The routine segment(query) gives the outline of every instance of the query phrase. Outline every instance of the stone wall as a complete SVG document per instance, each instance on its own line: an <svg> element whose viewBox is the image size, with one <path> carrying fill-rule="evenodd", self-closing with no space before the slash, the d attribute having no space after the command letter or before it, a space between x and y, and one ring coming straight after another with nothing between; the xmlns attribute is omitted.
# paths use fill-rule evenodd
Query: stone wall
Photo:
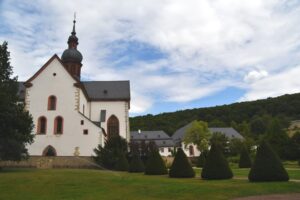
<svg viewBox="0 0 300 200"><path fill-rule="evenodd" d="M50 157L36 156L32 156L27 160L17 162L15 161L0 161L0 167L5 168L102 168L96 164L91 157L75 156L64 156Z"/></svg>

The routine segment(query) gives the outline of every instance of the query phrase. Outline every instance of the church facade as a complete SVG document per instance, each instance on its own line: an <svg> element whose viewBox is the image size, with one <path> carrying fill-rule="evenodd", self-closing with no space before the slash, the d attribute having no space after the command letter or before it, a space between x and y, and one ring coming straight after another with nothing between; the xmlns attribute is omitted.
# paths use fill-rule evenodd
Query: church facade
<svg viewBox="0 0 300 200"><path fill-rule="evenodd" d="M35 135L34 142L28 146L29 154L35 156L90 156L94 154L93 151L99 144L103 146L106 139L114 135L118 135L129 140L129 122L130 96L130 85L129 81L81 81L82 55L77 49L78 43L78 39L76 35L75 26L76 21L74 19L73 29L68 39L68 48L65 50L60 58L56 55L52 56L34 75L25 82L19 83L19 93L20 99L25 105L25 109L29 111L33 118L34 124L33 134Z"/></svg>

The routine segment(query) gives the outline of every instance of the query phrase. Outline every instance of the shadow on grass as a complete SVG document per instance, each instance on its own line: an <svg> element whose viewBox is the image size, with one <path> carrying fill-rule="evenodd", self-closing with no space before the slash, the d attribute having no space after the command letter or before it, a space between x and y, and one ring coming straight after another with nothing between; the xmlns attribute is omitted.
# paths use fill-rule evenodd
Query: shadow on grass
<svg viewBox="0 0 300 200"><path fill-rule="evenodd" d="M0 174L7 173L23 173L35 171L39 170L36 168L0 168Z"/></svg>

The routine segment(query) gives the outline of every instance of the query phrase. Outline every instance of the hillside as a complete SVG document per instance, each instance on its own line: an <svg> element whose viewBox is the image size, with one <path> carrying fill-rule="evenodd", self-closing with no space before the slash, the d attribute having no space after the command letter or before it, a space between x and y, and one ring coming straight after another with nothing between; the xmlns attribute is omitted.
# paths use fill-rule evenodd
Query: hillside
<svg viewBox="0 0 300 200"><path fill-rule="evenodd" d="M149 114L144 116L139 116L130 118L130 122L131 130L163 130L172 136L175 130L195 119L209 122L209 126L230 126L233 124L240 124L244 123L249 124L255 117L262 116L278 116L285 119L290 120L300 119L300 92L295 94L285 95L273 98L269 98L261 100L251 101L219 106L204 108L198 108L154 115Z"/></svg>

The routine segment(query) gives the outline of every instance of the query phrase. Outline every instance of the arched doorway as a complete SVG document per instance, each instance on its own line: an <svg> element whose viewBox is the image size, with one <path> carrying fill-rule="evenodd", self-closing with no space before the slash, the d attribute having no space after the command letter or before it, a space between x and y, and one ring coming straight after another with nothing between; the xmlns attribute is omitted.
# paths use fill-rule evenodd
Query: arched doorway
<svg viewBox="0 0 300 200"><path fill-rule="evenodd" d="M194 156L194 148L191 144L189 147L189 154L190 156Z"/></svg>
<svg viewBox="0 0 300 200"><path fill-rule="evenodd" d="M54 147L50 145L48 145L44 150L42 155L45 156L57 156L57 155L56 151Z"/></svg>

